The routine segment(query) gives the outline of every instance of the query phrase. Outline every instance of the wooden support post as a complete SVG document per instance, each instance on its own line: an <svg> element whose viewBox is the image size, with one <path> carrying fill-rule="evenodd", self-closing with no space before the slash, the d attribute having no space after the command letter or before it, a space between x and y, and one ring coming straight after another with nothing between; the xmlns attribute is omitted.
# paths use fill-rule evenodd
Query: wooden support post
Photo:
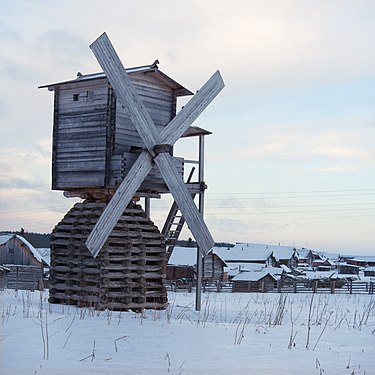
<svg viewBox="0 0 375 375"><path fill-rule="evenodd" d="M145 211L146 215L150 218L150 199L149 197L145 197L144 199L145 203Z"/></svg>
<svg viewBox="0 0 375 375"><path fill-rule="evenodd" d="M201 308L201 302L202 282L203 266L202 255L198 246L197 252L196 275L197 275L196 294L196 301L195 310L200 312ZM204 183L204 136L200 134L199 139L199 168L198 172L199 176L199 183ZM199 196L199 210L203 218L204 212L204 190L201 190Z"/></svg>
<svg viewBox="0 0 375 375"><path fill-rule="evenodd" d="M352 294L352 280L350 280L349 285L349 293Z"/></svg>
<svg viewBox="0 0 375 375"><path fill-rule="evenodd" d="M293 288L294 293L297 293L297 281L295 280L294 279Z"/></svg>

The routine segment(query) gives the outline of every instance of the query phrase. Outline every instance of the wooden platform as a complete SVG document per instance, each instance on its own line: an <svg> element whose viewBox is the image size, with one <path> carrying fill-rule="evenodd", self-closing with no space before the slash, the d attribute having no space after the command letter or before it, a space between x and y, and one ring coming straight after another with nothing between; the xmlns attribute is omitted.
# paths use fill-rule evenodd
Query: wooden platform
<svg viewBox="0 0 375 375"><path fill-rule="evenodd" d="M140 206L132 203L127 207L99 254L95 259L85 246L85 241L104 209L106 204L100 201L85 201L75 205L55 228L52 233L51 243L50 302L83 306L92 306L98 309L125 310L160 309L166 308L167 296L165 285L166 267L166 253L164 241L158 229L150 220Z"/></svg>

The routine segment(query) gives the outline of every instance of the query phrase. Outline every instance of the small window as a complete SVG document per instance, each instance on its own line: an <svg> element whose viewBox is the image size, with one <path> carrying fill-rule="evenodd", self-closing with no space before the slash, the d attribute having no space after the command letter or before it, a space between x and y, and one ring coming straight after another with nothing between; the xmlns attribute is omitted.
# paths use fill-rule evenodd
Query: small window
<svg viewBox="0 0 375 375"><path fill-rule="evenodd" d="M90 101L94 100L94 91L87 91L87 100Z"/></svg>
<svg viewBox="0 0 375 375"><path fill-rule="evenodd" d="M73 94L73 101L78 101L79 99L79 94Z"/></svg>

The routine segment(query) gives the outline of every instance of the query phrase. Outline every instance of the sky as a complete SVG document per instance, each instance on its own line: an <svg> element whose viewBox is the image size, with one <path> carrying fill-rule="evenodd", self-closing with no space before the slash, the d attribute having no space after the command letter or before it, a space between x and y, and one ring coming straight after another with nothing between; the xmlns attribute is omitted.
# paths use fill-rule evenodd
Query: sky
<svg viewBox="0 0 375 375"><path fill-rule="evenodd" d="M101 70L88 45L106 31L125 67L150 64L157 58L162 71L195 93L218 68L227 86L193 124L213 132L206 139L205 179L208 186L205 202L205 218L215 241L281 244L351 254L375 254L375 43L374 1L321 0L307 1L282 0L148 1L136 2L113 0L50 1L0 0L0 122L1 126L0 173L0 231L23 229L49 233L77 200L64 198L61 191L51 191L51 141L54 94L37 86L76 78L76 72L91 73ZM161 228L171 200L167 197L152 203L151 219ZM176 155L188 158L195 155L195 144L181 139L176 146ZM185 230L183 239L191 235Z"/></svg>

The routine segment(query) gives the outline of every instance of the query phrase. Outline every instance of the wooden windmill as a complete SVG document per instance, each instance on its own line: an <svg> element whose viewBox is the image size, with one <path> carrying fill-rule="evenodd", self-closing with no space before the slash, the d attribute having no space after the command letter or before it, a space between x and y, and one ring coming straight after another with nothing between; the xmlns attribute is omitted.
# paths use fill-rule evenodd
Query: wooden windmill
<svg viewBox="0 0 375 375"><path fill-rule="evenodd" d="M201 254L205 254L214 245L214 241L182 177L179 164L184 162L173 157L173 146L178 139L186 134L194 121L225 86L218 70L180 111L161 126L141 95L138 81L130 77L143 69L128 71L124 68L105 32L90 47L102 68L107 85L106 109L99 114L105 117L102 127L93 127L93 115L86 113L77 119L77 114L94 96L93 89L87 89L87 79L84 91L75 94L71 89L79 81L80 85L84 80L80 72L76 81L66 83L62 92L59 84L44 85L55 92L54 136L53 157L53 188L65 191L68 196L94 197L98 191L106 193L106 199L88 203L87 208L77 208L80 214L75 214L74 228L69 229L69 234L63 233L72 221L70 213L57 227L52 241L56 249L55 284L63 286L52 294L54 301L82 300L79 295L85 293L84 289L93 291L93 301L101 300L101 307L108 307L109 295L115 295L111 307L132 308L163 308L163 298L149 299L160 294L156 287L155 270L157 266L147 259L155 259L154 255L147 257L149 246L144 243L144 233L139 240L142 254L116 256L120 250L113 250L113 244L118 242L124 227L120 226L134 196L145 196L145 189L153 194L170 192L175 200L173 211L179 210L183 218L179 225L186 221L199 247ZM121 181L115 178L119 174L117 160L120 155L115 155L117 136L121 115L121 111L125 112L139 138L130 149L132 157L121 155L122 167L125 158L127 162L126 173L121 173ZM83 278L75 273L70 281L62 274L63 270L72 272L65 263L72 262L72 258L76 258L75 269L83 258L87 264L86 268L99 270L97 279ZM86 123L84 131L91 136L90 153L81 146L90 144L85 140L74 142L74 130L77 126L77 134L82 134L82 121ZM130 270L130 282L126 285L116 279L120 265ZM67 103L60 96L61 92L69 94L76 107L62 112L59 108ZM95 179L85 170L84 174L76 165L86 165L94 160L99 160L92 167L92 174L99 173ZM158 78L173 86L173 95L184 90L168 77L159 74ZM105 142L96 137L95 128L105 134ZM139 285L132 293L138 297L130 296L129 285ZM71 241L75 234L79 237L78 244ZM159 177L152 178L155 168L159 171ZM138 259L137 267L133 267L134 257ZM161 189L160 178L167 185ZM104 280L107 289L103 288L100 280ZM100 165L106 170L100 175ZM129 280L129 276L124 270L123 276ZM87 253L87 249L92 253L91 260ZM78 168L74 177L71 171ZM123 286L128 292L123 291L119 285ZM99 107L91 102L92 108ZM108 269L113 273L108 277ZM149 85L144 91L153 88ZM111 137L111 128L115 135ZM96 152L93 158L92 149ZM128 243L135 244L133 239ZM69 289L68 284L75 286ZM95 219L87 219L96 215ZM114 264L112 268L106 264ZM78 231L77 225L82 225ZM99 118L97 113L95 121Z"/></svg>

